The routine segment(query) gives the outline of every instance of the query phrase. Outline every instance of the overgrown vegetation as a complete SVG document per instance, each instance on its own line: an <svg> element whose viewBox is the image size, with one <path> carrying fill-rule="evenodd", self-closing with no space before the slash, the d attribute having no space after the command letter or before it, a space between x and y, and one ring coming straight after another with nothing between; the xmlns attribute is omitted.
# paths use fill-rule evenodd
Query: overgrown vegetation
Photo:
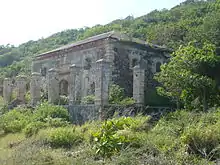
<svg viewBox="0 0 220 165"><path fill-rule="evenodd" d="M126 97L124 93L124 89L119 86L119 85L114 84L110 86L109 91L109 102L110 104L125 105L123 106L127 105L131 105L135 103L135 100L133 98L127 97Z"/></svg>
<svg viewBox="0 0 220 165"><path fill-rule="evenodd" d="M219 81L220 60L217 54L216 47L220 47L219 38L219 18L220 0L199 1L195 0L188 0L180 5L175 7L170 10L154 11L145 16L138 18L128 17L123 20L117 20L107 25L77 30L70 30L56 34L48 38L29 42L21 45L17 48L9 45L0 47L0 66L7 67L0 71L5 76L13 76L22 73L30 73L26 64L30 57L38 53L81 39L111 30L116 30L124 32L132 36L161 45L165 44L175 50L169 63L162 66L161 71L155 78L162 84L158 89L159 93L173 99L177 104L178 110L169 113L156 120L149 116L117 117L103 121L91 121L80 126L72 125L67 110L61 106L51 105L45 102L33 109L23 108L17 108L10 111L3 110L0 119L0 128L1 132L0 143L0 164L61 164L65 165L76 164L103 164L116 165L129 164L133 165L140 164L175 165L214 165L220 158L220 134ZM113 104L129 105L133 104L133 100L124 96L123 89L116 85L110 87L109 102ZM94 103L94 97L90 96L83 100L87 103ZM67 97L60 98L60 104L65 104ZM41 99L45 100L48 96L44 95ZM25 98L29 100L28 93ZM194 40L198 42L189 42Z"/></svg>
<svg viewBox="0 0 220 165"><path fill-rule="evenodd" d="M185 47L181 47L176 51L172 55L172 57L168 63L161 66L161 71L157 74L156 78L162 85L162 87L157 87L160 94L167 96L177 103L177 106L179 109L182 103L186 109L201 110L202 107L205 112L209 108L219 104L220 92L218 88L220 85L219 77L220 65L220 57L215 53L216 47L212 44L206 44L198 46L196 42L191 42Z"/></svg>
<svg viewBox="0 0 220 165"><path fill-rule="evenodd" d="M64 109L44 103L37 108L37 111L29 109L18 109L5 113L1 118L1 123L0 127L2 134L0 140L1 153L0 162L8 162L6 163L15 162L25 164L42 164L44 163L53 164L77 164L164 164L177 165L184 164L188 165L195 164L201 165L214 164L220 156L220 152L219 148L220 144L220 134L219 129L220 123L219 119L220 115L220 108L214 108L209 110L209 112L199 112L180 110L166 114L158 121L151 120L151 117L139 115L135 117L122 117L110 119L102 122L98 121L88 122L81 126L70 125ZM38 113L45 117L39 119ZM50 109L54 109L52 112Z"/></svg>
<svg viewBox="0 0 220 165"><path fill-rule="evenodd" d="M127 97L126 97L124 93L124 89L119 86L120 85L112 84L109 88L109 104L114 104L127 106L125 105L131 105L135 103L135 100L133 98ZM89 95L85 97L82 100L82 104L94 104L95 102L95 96L93 95Z"/></svg>

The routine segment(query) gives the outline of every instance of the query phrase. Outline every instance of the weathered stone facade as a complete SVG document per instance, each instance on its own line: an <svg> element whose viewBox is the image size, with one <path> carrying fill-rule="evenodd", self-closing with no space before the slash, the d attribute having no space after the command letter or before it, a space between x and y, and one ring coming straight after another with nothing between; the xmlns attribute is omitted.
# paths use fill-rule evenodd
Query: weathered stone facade
<svg viewBox="0 0 220 165"><path fill-rule="evenodd" d="M39 86L45 91L48 91L48 100L53 103L55 103L60 95L65 95L69 97L69 104L73 105L75 104L79 104L83 97L90 95L95 95L95 105L104 105L108 104L108 90L110 85L114 83L125 89L125 95L132 97L140 104L144 104L145 99L144 98L147 93L146 88L151 88L152 79L152 75L160 69L160 65L166 62L169 57L170 50L157 46L153 46L146 43L115 32L109 32L97 36L91 37L85 40L77 42L73 44L65 46L49 52L44 53L35 57L32 66L32 73L35 73L32 77L31 83L35 85L31 87L32 104L35 104L39 98L39 94L35 91L40 89L36 87L35 80L40 80ZM36 74L36 73L41 74L40 79Z"/></svg>
<svg viewBox="0 0 220 165"><path fill-rule="evenodd" d="M3 96L5 104L7 104L11 101L12 97L12 88L13 90L12 85L12 80L9 78L5 78L3 82Z"/></svg>
<svg viewBox="0 0 220 165"><path fill-rule="evenodd" d="M15 78L5 78L3 82L3 88L2 86L4 102L5 104L9 104L13 101L20 104L24 104L26 103L26 99L25 97L27 92L28 84L27 78L28 77L20 75L22 76L18 76ZM32 92L34 95L35 97L35 93Z"/></svg>
<svg viewBox="0 0 220 165"><path fill-rule="evenodd" d="M31 102L32 105L36 105L39 101L40 103L41 95L41 74L36 72L33 72L31 76L32 76L31 79L30 86Z"/></svg>

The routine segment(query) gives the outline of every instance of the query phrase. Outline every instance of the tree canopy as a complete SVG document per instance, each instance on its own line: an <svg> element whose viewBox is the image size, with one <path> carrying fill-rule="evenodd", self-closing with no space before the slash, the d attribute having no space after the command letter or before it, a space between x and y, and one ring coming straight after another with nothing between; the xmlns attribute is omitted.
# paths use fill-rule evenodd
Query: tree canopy
<svg viewBox="0 0 220 165"><path fill-rule="evenodd" d="M211 44L206 43L200 47L195 42L191 42L185 47L181 47L173 53L169 63L165 64L161 67L161 72L156 75L156 79L162 84L162 87L158 87L158 91L163 95L167 96L171 98L178 103L178 109L180 101L188 108L192 108L196 109L200 108L199 105L202 105L204 110L208 110L208 106L214 106L218 101L220 97L220 93L217 88L219 84L215 78L219 77L218 73L213 70L219 70L220 62L220 57L216 55L215 46Z"/></svg>

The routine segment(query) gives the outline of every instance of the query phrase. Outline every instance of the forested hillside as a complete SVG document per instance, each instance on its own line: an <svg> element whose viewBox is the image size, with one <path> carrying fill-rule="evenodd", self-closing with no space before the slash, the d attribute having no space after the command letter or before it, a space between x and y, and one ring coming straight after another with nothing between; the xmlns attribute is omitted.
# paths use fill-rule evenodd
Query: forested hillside
<svg viewBox="0 0 220 165"><path fill-rule="evenodd" d="M43 38L36 41L31 41L22 44L17 47L12 45L0 46L0 73L2 77L11 77L20 74L30 74L30 70L31 58L37 54L71 43L75 41L105 32L113 30L125 33L133 37L141 39L151 43L169 47L170 48L176 49L181 45L185 45L190 41L196 40L199 43L210 42L220 48L220 0L209 0L205 1L193 0L188 0L169 10L165 9L160 11L156 10L138 18L134 18L130 16L121 20L116 20L106 25L98 25L91 28L73 29L59 32L47 38Z"/></svg>

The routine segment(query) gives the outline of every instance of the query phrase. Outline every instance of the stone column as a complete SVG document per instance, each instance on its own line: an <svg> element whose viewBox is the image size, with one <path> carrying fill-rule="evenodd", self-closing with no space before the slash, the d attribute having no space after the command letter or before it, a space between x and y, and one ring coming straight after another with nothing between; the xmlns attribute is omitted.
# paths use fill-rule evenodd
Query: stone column
<svg viewBox="0 0 220 165"><path fill-rule="evenodd" d="M109 91L108 93L109 88L110 78L110 63L104 60L105 59L101 59L96 62L96 74L95 91L95 105L96 105L100 106L99 111L99 118L102 120L104 120L106 116L104 109L104 106L108 104L108 97Z"/></svg>
<svg viewBox="0 0 220 165"><path fill-rule="evenodd" d="M96 72L95 92L95 104L98 105L104 105L108 104L108 93L110 77L110 72L109 74L110 67L110 63L104 60L105 59L101 59L96 62L97 65Z"/></svg>
<svg viewBox="0 0 220 165"><path fill-rule="evenodd" d="M88 70L84 70L83 73L83 78L82 82L83 80L82 93L82 97L86 97L88 95L89 83L89 71Z"/></svg>
<svg viewBox="0 0 220 165"><path fill-rule="evenodd" d="M0 96L3 96L3 86L4 78L0 78Z"/></svg>
<svg viewBox="0 0 220 165"><path fill-rule="evenodd" d="M70 66L70 75L69 90L69 104L72 105L76 103L77 90L80 90L75 88L77 88L77 83L76 85L77 81L76 83L77 75L78 75L80 71L80 67L75 64L74 64Z"/></svg>
<svg viewBox="0 0 220 165"><path fill-rule="evenodd" d="M106 52L105 54L105 58L108 63L109 61L109 74L110 84L112 80L112 73L114 69L114 60L115 56L114 45L108 41L105 47Z"/></svg>
<svg viewBox="0 0 220 165"><path fill-rule="evenodd" d="M58 102L59 98L59 77L58 73L56 69L53 68L49 70L48 73L48 102L50 103L54 103Z"/></svg>
<svg viewBox="0 0 220 165"><path fill-rule="evenodd" d="M5 104L6 104L10 103L12 95L12 80L9 78L5 78L3 82L3 96Z"/></svg>
<svg viewBox="0 0 220 165"><path fill-rule="evenodd" d="M40 103L41 95L41 74L37 72L33 72L31 76L30 88L31 100L31 105L35 106L39 101Z"/></svg>
<svg viewBox="0 0 220 165"><path fill-rule="evenodd" d="M133 68L133 97L136 101L137 104L144 104L144 95L145 79L145 70L140 67L140 65L138 65Z"/></svg>
<svg viewBox="0 0 220 165"><path fill-rule="evenodd" d="M17 96L17 100L22 101L20 102L25 103L26 88L27 78L26 76L17 76L16 79Z"/></svg>

